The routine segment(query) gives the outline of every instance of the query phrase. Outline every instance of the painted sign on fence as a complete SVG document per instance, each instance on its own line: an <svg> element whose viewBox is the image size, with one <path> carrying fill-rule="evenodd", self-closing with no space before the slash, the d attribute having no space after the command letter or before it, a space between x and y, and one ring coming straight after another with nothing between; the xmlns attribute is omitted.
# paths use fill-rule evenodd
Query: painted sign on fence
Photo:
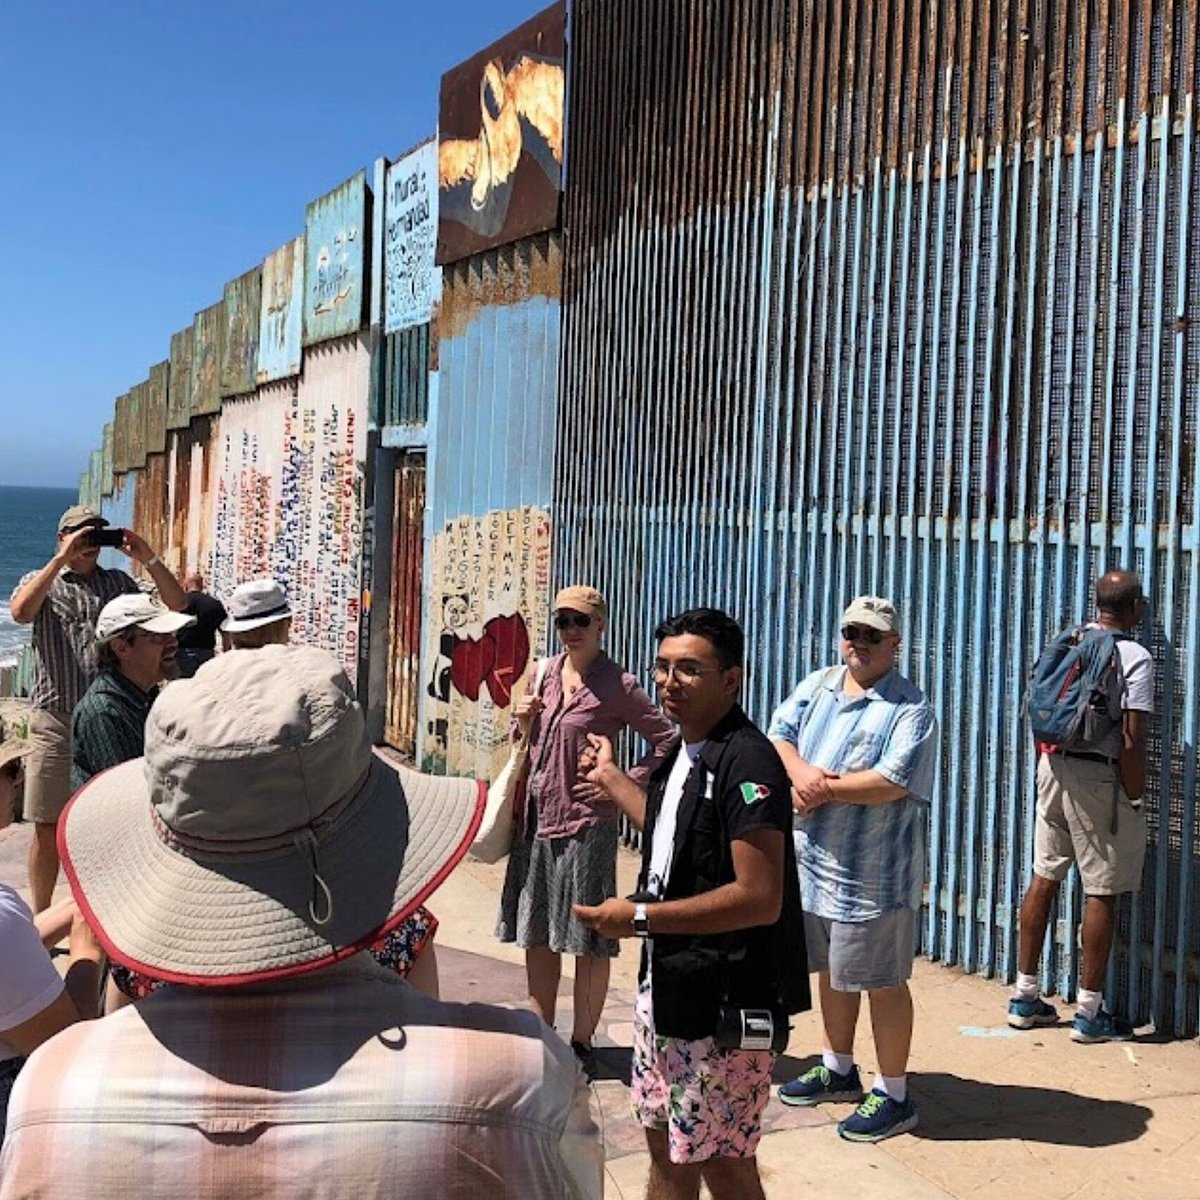
<svg viewBox="0 0 1200 1200"><path fill-rule="evenodd" d="M257 375L259 384L294 376L300 374L302 359L302 323L304 296L304 272L305 238L301 235L269 255L263 264Z"/></svg>
<svg viewBox="0 0 1200 1200"><path fill-rule="evenodd" d="M167 401L169 381L169 362L164 361L151 368L146 395L145 432L147 453L161 453L166 449L167 433Z"/></svg>
<svg viewBox="0 0 1200 1200"><path fill-rule="evenodd" d="M422 765L427 770L494 779L508 754L512 697L530 668L535 649L545 644L550 564L550 515L546 508L529 506L452 519L429 543L430 617L427 636Z"/></svg>
<svg viewBox="0 0 1200 1200"><path fill-rule="evenodd" d="M430 321L440 296L441 274L435 263L437 224L437 175L438 149L436 140L431 140L398 160L387 172L384 224L385 332L389 334Z"/></svg>
<svg viewBox="0 0 1200 1200"><path fill-rule="evenodd" d="M192 415L193 357L196 334L193 325L172 335L170 343L170 365L167 401L167 427L171 430L187 428Z"/></svg>
<svg viewBox="0 0 1200 1200"><path fill-rule="evenodd" d="M222 301L198 313L195 322L195 338L193 352L192 395L192 413L198 415L209 415L220 411L220 370L225 321L224 316L224 302Z"/></svg>
<svg viewBox="0 0 1200 1200"><path fill-rule="evenodd" d="M439 202L438 263L447 263L557 227L563 162L565 6L559 2L442 77L439 110Z"/></svg>
<svg viewBox="0 0 1200 1200"><path fill-rule="evenodd" d="M304 379L263 386L255 397L228 401L222 412L219 436L212 564L212 590L224 598L238 582L271 574L284 587L293 613L292 640L325 648L335 655L353 680L358 664L366 416L370 355L362 338L308 353Z"/></svg>
<svg viewBox="0 0 1200 1200"><path fill-rule="evenodd" d="M365 172L360 172L337 188L307 206L303 326L303 343L308 346L357 331L364 324L366 295L367 189Z"/></svg>
<svg viewBox="0 0 1200 1200"><path fill-rule="evenodd" d="M220 394L222 398L231 396L248 394L254 391L257 375L259 334L261 314L261 267L256 267L226 284L224 292L225 330L221 356L220 379Z"/></svg>
<svg viewBox="0 0 1200 1200"><path fill-rule="evenodd" d="M114 422L110 421L105 424L103 428L101 477L100 492L101 496L107 496L111 494L113 486L113 456L114 434Z"/></svg>

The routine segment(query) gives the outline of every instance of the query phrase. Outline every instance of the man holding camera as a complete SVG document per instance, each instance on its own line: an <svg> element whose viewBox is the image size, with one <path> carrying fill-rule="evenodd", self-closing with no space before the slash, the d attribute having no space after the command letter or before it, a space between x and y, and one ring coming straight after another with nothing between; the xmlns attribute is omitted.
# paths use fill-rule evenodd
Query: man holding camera
<svg viewBox="0 0 1200 1200"><path fill-rule="evenodd" d="M735 620L715 609L696 609L662 623L657 630L658 652L651 668L666 716L680 725L681 741L643 790L617 768L608 739L591 736L592 751L581 763L588 782L600 785L643 833L641 874L636 895L574 909L583 922L608 938L640 937L644 943L635 1017L631 1097L651 1154L649 1200L695 1200L702 1178L714 1200L760 1200L764 1195L755 1156L775 1058L787 1044L790 1015L808 1009L810 1001L800 897L792 844L788 778L774 749L737 705L744 660L744 635Z"/></svg>
<svg viewBox="0 0 1200 1200"><path fill-rule="evenodd" d="M77 504L64 511L58 526L56 553L45 566L24 576L12 594L10 605L14 622L33 625L34 677L31 698L30 753L26 758L24 812L35 826L29 854L30 891L35 913L49 907L60 867L55 836L58 819L70 795L70 715L98 671L94 623L102 607L117 595L139 591L138 583L125 572L99 567L97 559L102 545L111 545L147 568L165 606L178 612L185 606L185 596L177 580L141 537L131 530L107 529L108 521L91 508Z"/></svg>

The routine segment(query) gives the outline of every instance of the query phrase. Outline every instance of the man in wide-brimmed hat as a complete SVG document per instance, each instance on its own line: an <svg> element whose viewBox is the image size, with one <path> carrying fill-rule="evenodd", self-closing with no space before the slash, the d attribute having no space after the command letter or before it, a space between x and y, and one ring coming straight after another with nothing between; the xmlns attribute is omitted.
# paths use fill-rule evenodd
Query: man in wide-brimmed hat
<svg viewBox="0 0 1200 1200"><path fill-rule="evenodd" d="M138 592L139 584L124 571L98 565L101 538L110 536L115 547L145 568L166 607L181 611L186 600L179 583L143 538L130 529L105 530L110 522L93 508L75 504L64 511L58 523L56 552L45 565L24 575L11 595L10 608L14 622L32 625L33 675L31 698L30 751L26 765L24 816L35 824L27 861L33 910L37 913L49 907L59 871L56 837L57 823L71 793L70 721L73 711L98 671L94 626L101 607L118 595Z"/></svg>
<svg viewBox="0 0 1200 1200"><path fill-rule="evenodd" d="M0 1178L0 1200L39 1194L94 1197L367 1196L410 1197L600 1197L602 1156L572 1052L530 1013L429 999L358 952L398 923L439 885L470 846L483 809L482 785L395 770L373 755L350 681L326 652L306 647L269 646L224 654L163 692L146 722L145 755L97 776L76 795L62 818L62 857L79 905L113 960L174 984L104 1020L68 1030L33 1058L14 1091Z"/></svg>

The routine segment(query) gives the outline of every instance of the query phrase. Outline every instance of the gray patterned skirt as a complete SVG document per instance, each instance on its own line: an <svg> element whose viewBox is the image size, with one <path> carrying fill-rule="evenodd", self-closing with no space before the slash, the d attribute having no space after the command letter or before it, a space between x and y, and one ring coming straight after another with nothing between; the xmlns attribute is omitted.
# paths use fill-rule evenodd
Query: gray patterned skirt
<svg viewBox="0 0 1200 1200"><path fill-rule="evenodd" d="M572 904L597 905L616 894L617 821L608 821L589 827L570 837L536 840L536 801L531 797L523 830L517 830L508 861L496 930L497 939L526 949L547 947L556 953L592 957L615 957L619 951L619 942L599 935L580 922L572 912Z"/></svg>

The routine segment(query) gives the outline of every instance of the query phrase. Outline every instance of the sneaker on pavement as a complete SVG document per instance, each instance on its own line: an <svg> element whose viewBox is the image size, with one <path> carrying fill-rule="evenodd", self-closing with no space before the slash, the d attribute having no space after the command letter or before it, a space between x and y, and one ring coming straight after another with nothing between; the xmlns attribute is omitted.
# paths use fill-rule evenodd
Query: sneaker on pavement
<svg viewBox="0 0 1200 1200"><path fill-rule="evenodd" d="M864 1095L858 1067L853 1065L848 1073L843 1075L829 1069L822 1064L818 1064L796 1079L779 1087L779 1098L783 1103L798 1106L810 1106L826 1102L847 1101L857 1101Z"/></svg>
<svg viewBox="0 0 1200 1200"><path fill-rule="evenodd" d="M918 1115L910 1095L902 1102L898 1102L883 1093L873 1090L862 1101L854 1113L838 1124L838 1132L843 1139L858 1142L876 1142L912 1130L918 1123Z"/></svg>
<svg viewBox="0 0 1200 1200"><path fill-rule="evenodd" d="M1035 1027L1057 1025L1059 1017L1055 1008L1039 997L1029 999L1014 997L1009 1000L1008 1011L1008 1025L1018 1029L1030 1029Z"/></svg>
<svg viewBox="0 0 1200 1200"><path fill-rule="evenodd" d="M589 1084L595 1081L598 1071L598 1063L594 1045L586 1044L576 1040L571 1040L570 1046Z"/></svg>
<svg viewBox="0 0 1200 1200"><path fill-rule="evenodd" d="M1089 1018L1080 1013L1075 1016L1070 1039L1079 1043L1089 1044L1131 1040L1134 1035L1131 1025L1105 1010L1101 1009L1094 1018Z"/></svg>

